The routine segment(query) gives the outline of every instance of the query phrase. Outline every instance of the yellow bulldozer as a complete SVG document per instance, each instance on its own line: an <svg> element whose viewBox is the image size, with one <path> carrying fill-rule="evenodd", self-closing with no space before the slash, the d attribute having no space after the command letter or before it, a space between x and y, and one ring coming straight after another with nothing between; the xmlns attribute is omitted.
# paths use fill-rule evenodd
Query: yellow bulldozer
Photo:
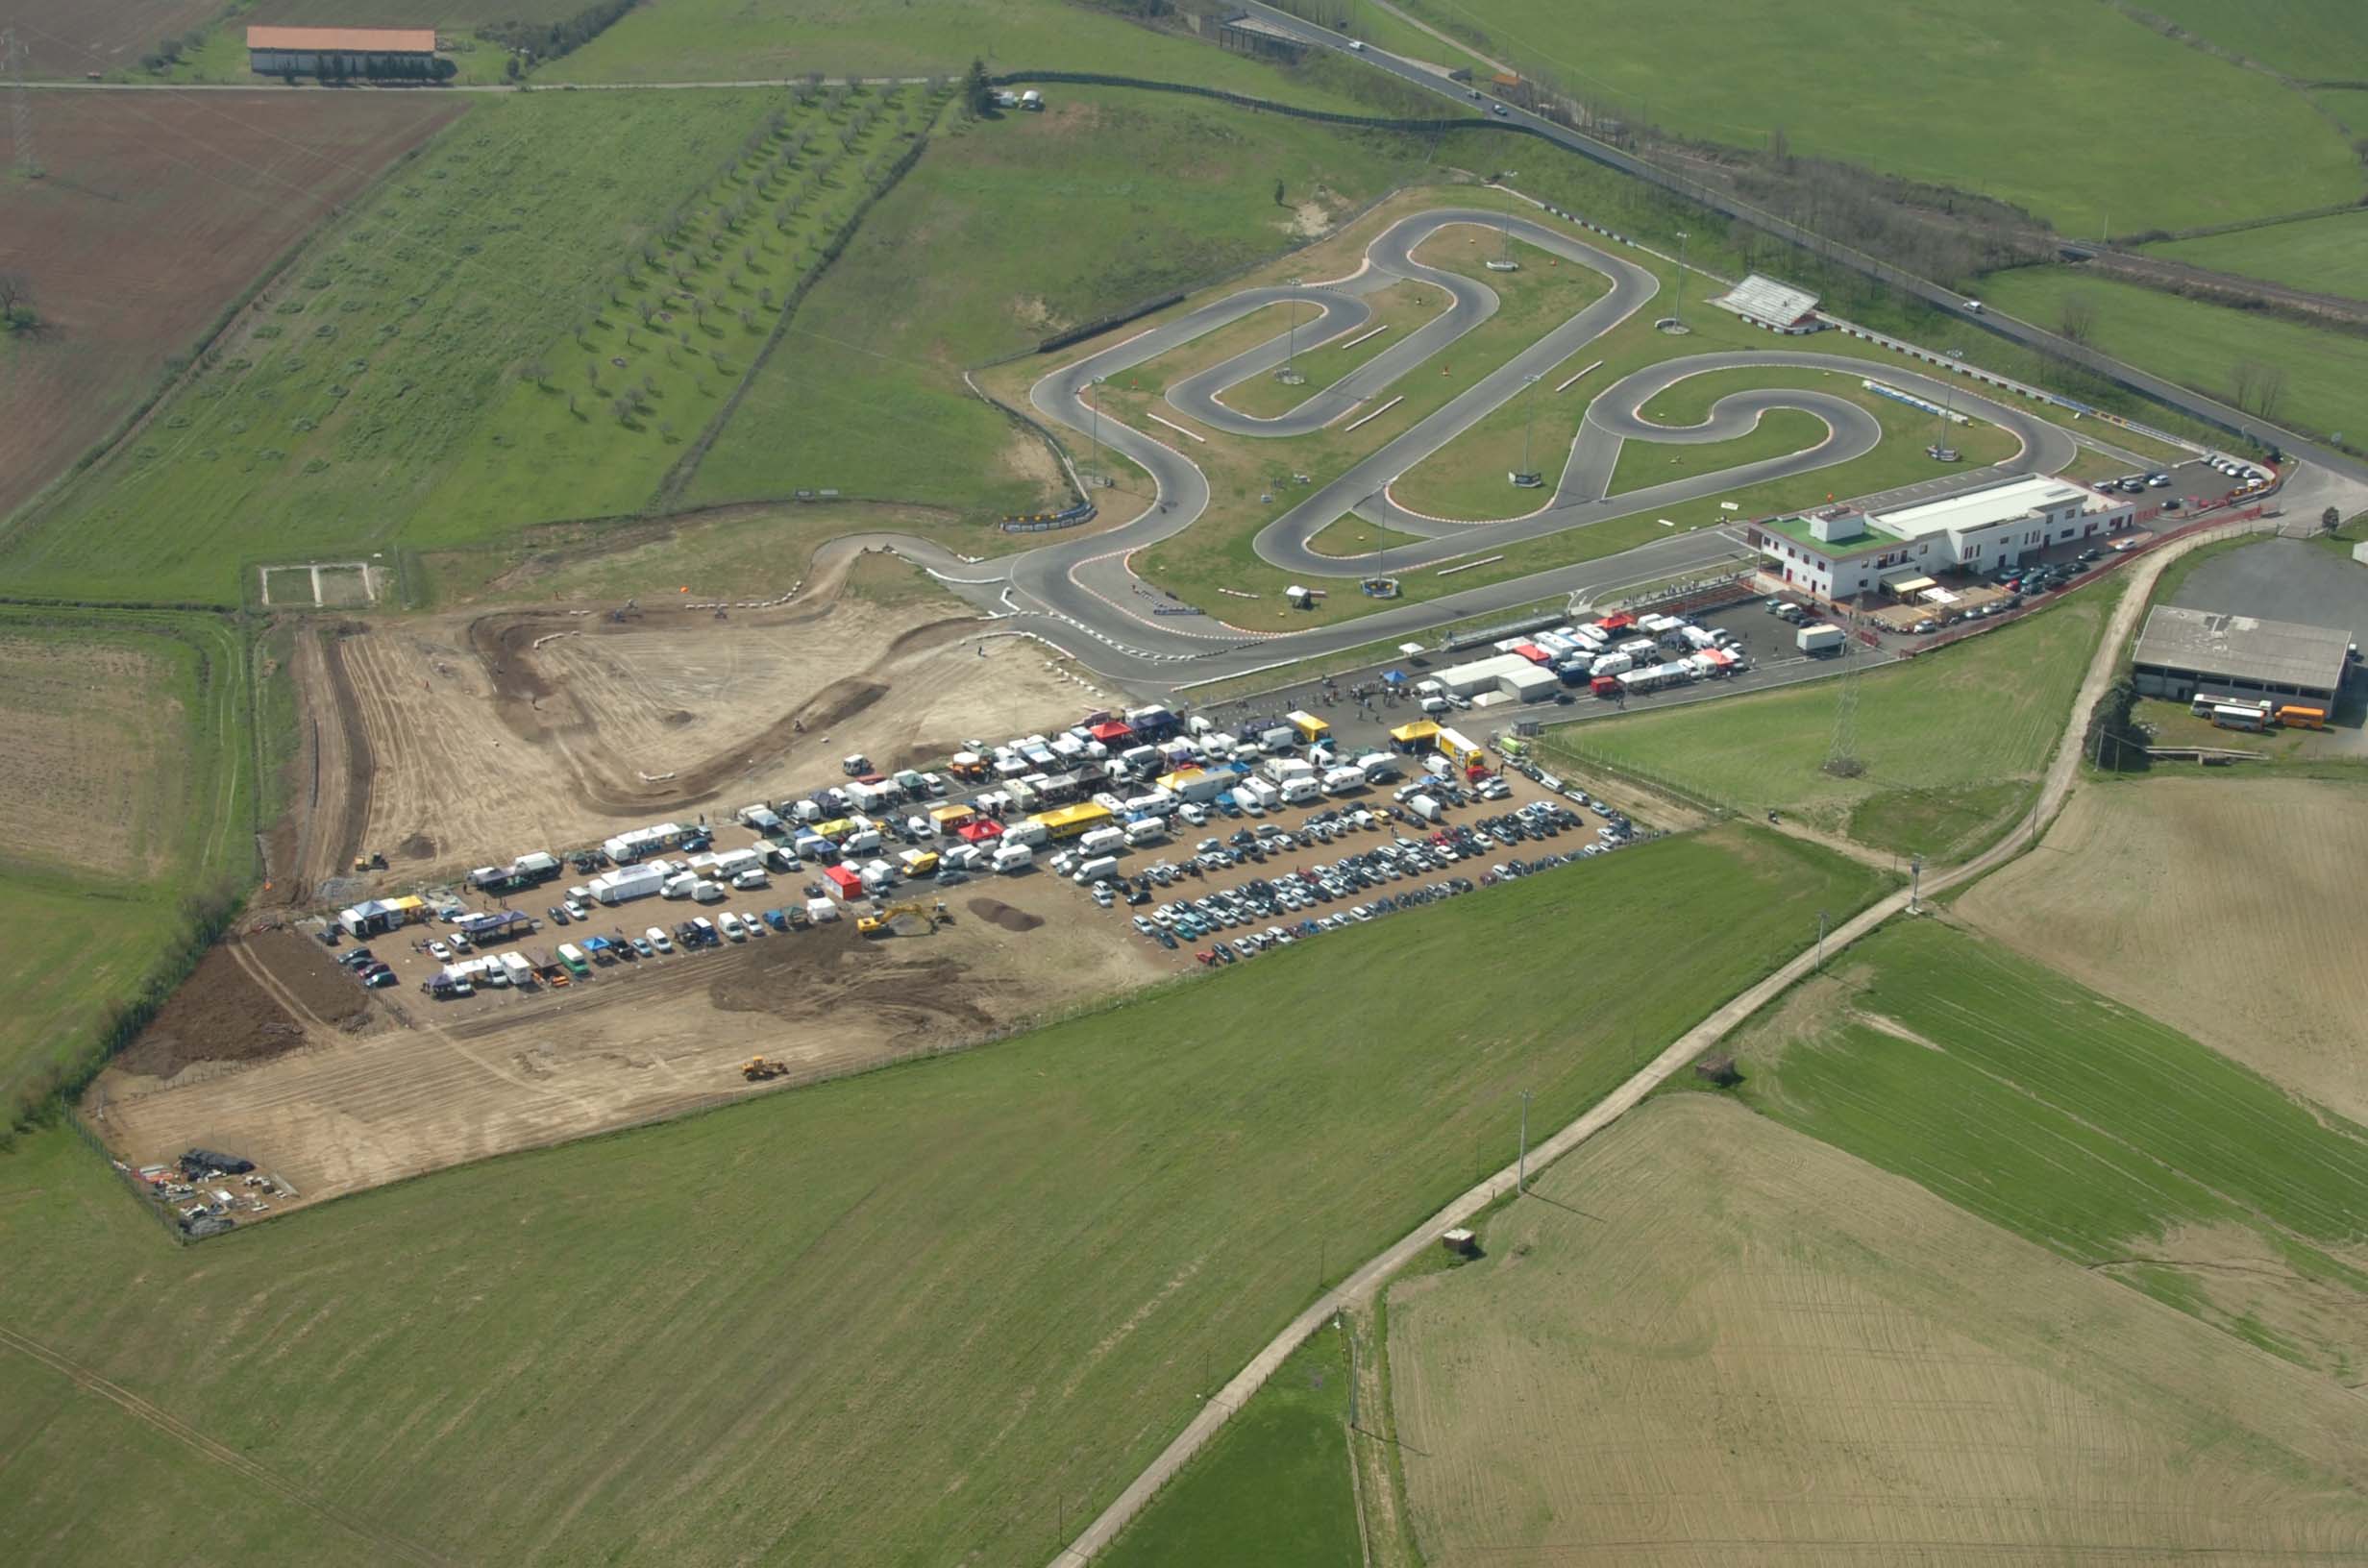
<svg viewBox="0 0 2368 1568"><path fill-rule="evenodd" d="M939 899L932 908L917 903L902 903L884 906L876 912L858 917L856 928L859 935L870 937L895 934L897 920L909 915L925 922L924 929L932 929L948 918L945 902Z"/></svg>
<svg viewBox="0 0 2368 1568"><path fill-rule="evenodd" d="M752 1082L769 1080L786 1074L789 1068L787 1064L756 1055L742 1065L743 1079Z"/></svg>

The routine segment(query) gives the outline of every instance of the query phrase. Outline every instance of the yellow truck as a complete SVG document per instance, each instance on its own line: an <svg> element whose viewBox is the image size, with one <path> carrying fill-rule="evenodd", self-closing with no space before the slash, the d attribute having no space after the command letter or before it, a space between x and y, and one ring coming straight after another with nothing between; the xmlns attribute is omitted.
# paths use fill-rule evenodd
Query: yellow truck
<svg viewBox="0 0 2368 1568"><path fill-rule="evenodd" d="M1081 802L1032 815L1030 821L1045 828L1048 840L1058 841L1073 838L1112 822L1112 815L1106 808L1092 802Z"/></svg>

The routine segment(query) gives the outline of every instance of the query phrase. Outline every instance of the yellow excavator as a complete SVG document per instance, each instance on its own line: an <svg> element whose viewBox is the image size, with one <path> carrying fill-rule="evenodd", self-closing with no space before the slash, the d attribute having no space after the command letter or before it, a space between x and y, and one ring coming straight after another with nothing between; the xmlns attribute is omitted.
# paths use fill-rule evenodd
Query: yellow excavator
<svg viewBox="0 0 2368 1568"><path fill-rule="evenodd" d="M859 917L856 924L857 934L868 937L894 934L896 920L908 914L925 921L926 928L932 929L948 917L944 900L938 900L932 908L917 903L902 903L884 906L876 912Z"/></svg>
<svg viewBox="0 0 2368 1568"><path fill-rule="evenodd" d="M769 1080L785 1074L789 1069L787 1064L756 1055L745 1063L741 1069L746 1080L753 1082Z"/></svg>

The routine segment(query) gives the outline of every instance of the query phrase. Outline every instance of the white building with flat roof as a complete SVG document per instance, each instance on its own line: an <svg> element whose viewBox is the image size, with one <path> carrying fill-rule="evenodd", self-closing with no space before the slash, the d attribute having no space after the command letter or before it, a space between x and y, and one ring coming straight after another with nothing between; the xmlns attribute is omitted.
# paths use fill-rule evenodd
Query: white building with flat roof
<svg viewBox="0 0 2368 1568"><path fill-rule="evenodd" d="M1765 573L1787 585L1825 600L1851 599L1886 586L1955 569L1977 573L2013 566L2050 547L2127 527L2135 507L2071 481L2048 477L2027 477L1905 507L1870 513L1845 506L1754 527L1752 533Z"/></svg>

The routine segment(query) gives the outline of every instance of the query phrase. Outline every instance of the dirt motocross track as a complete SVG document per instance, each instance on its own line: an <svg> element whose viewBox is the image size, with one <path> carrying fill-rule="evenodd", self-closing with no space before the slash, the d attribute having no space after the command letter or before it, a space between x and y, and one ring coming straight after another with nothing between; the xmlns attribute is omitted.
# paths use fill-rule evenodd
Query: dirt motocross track
<svg viewBox="0 0 2368 1568"><path fill-rule="evenodd" d="M1000 737L1073 721L1107 698L1033 640L1004 635L948 600L882 604L842 591L849 560L826 551L805 590L786 604L762 609L547 608L341 625L302 639L296 666L308 711L309 788L301 772L295 796L312 802L288 878L296 896L370 851L386 854L400 882L593 842L622 828L682 815L728 816L746 803L834 782L842 756L859 750L882 770L942 758L968 737Z"/></svg>

